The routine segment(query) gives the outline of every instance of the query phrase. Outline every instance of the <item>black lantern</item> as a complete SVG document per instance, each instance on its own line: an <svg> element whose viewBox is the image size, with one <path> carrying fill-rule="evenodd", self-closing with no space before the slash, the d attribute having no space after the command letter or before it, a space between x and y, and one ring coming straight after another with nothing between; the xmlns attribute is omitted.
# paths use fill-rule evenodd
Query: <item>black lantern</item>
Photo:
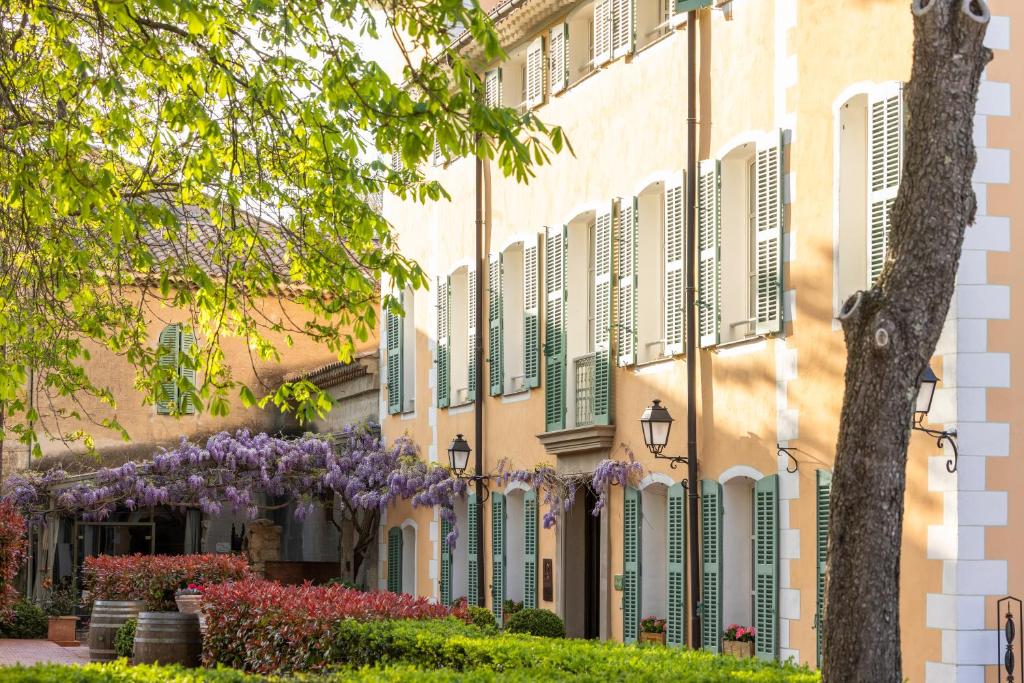
<svg viewBox="0 0 1024 683"><path fill-rule="evenodd" d="M660 456L667 443L672 424L674 420L659 399L654 399L651 405L646 408L640 420L646 447L656 456Z"/></svg>
<svg viewBox="0 0 1024 683"><path fill-rule="evenodd" d="M914 419L912 428L917 431L921 431L936 439L936 446L942 449L947 440L953 449L953 457L947 460L946 468L949 473L956 473L958 462L958 446L956 440L957 430L936 430L924 426L924 421L929 413L937 384L940 380L927 364L920 377L918 393L916 399Z"/></svg>
<svg viewBox="0 0 1024 683"><path fill-rule="evenodd" d="M453 440L448 450L450 468L457 477L462 477L468 466L469 457L471 450L469 444L464 438L463 434L457 434Z"/></svg>

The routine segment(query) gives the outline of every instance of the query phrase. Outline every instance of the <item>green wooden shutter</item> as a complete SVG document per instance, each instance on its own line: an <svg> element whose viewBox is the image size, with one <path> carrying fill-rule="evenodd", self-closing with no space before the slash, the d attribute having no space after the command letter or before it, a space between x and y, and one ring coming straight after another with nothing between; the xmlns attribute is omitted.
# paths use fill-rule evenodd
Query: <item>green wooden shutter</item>
<svg viewBox="0 0 1024 683"><path fill-rule="evenodd" d="M699 345L704 348L716 345L720 339L720 253L721 231L720 196L720 162L716 160L705 160L701 162L697 190L698 214L697 238L699 258L698 271L698 289L697 320Z"/></svg>
<svg viewBox="0 0 1024 683"><path fill-rule="evenodd" d="M552 93L557 93L565 89L568 84L568 24L562 23L551 30L549 41L549 59L550 87Z"/></svg>
<svg viewBox="0 0 1024 683"><path fill-rule="evenodd" d="M546 432L557 431L565 428L566 397L566 364L565 319L566 285L565 274L566 226L546 227L545 246L545 282L546 298L545 319L545 342L544 346L546 387L545 392L545 414Z"/></svg>
<svg viewBox="0 0 1024 683"><path fill-rule="evenodd" d="M468 387L467 400L471 402L476 400L478 361L478 347L477 298L477 272L474 267L468 271L467 281L468 293L467 299L468 307L468 351L467 355L468 369L467 373Z"/></svg>
<svg viewBox="0 0 1024 683"><path fill-rule="evenodd" d="M594 247L594 335L593 424L611 424L612 398L611 318L613 281L612 263L613 223L613 206L609 204L608 211L598 212L596 217Z"/></svg>
<svg viewBox="0 0 1024 683"><path fill-rule="evenodd" d="M526 388L539 387L540 381L539 307L540 286L539 277L538 259L540 251L540 236L532 242L527 241L524 245L523 267L524 285L523 295L524 307L524 342L523 346L524 356L523 363Z"/></svg>
<svg viewBox="0 0 1024 683"><path fill-rule="evenodd" d="M828 531L830 516L830 502L832 475L831 471L818 469L817 473L816 520L816 607L815 618L817 665L820 669L822 662L822 631L825 603L825 581L827 566Z"/></svg>
<svg viewBox="0 0 1024 683"><path fill-rule="evenodd" d="M523 598L524 608L536 608L538 604L537 595L538 539L538 502L536 490L531 490L524 493L523 499L524 503L524 587Z"/></svg>
<svg viewBox="0 0 1024 683"><path fill-rule="evenodd" d="M387 579L387 587L389 592L396 593L401 593L403 589L402 584L402 565L403 561L402 550L403 539L402 530L398 527L393 527L389 530L387 548L388 556Z"/></svg>
<svg viewBox="0 0 1024 683"><path fill-rule="evenodd" d="M158 344L162 353L159 357L158 363L161 368L178 368L179 364L180 343L181 339L180 328L176 323L165 327L159 335ZM170 414L178 404L179 396L177 380L161 382L161 395L158 399L156 405L158 414Z"/></svg>
<svg viewBox="0 0 1024 683"><path fill-rule="evenodd" d="M754 625L758 631L755 641L755 654L759 659L768 660L776 659L778 652L778 620L777 616L778 592L778 475L771 475L756 482L754 494L754 532L755 540L754 555L754 592L755 602Z"/></svg>
<svg viewBox="0 0 1024 683"><path fill-rule="evenodd" d="M593 29L593 66L596 68L611 60L611 44L613 4L614 0L595 0L594 6Z"/></svg>
<svg viewBox="0 0 1024 683"><path fill-rule="evenodd" d="M526 63L526 108L532 108L544 103L544 37L537 37L527 46Z"/></svg>
<svg viewBox="0 0 1024 683"><path fill-rule="evenodd" d="M452 599L452 551L447 541L448 536L452 530L452 523L442 518L440 525L441 551L440 580L440 595L441 603L446 606L451 605Z"/></svg>
<svg viewBox="0 0 1024 683"><path fill-rule="evenodd" d="M185 392L181 401L181 410L183 414L195 414L195 404L193 398L196 387L196 371L192 364L191 354L196 341L194 333L182 330L180 337L180 349L183 359L178 366L180 379L184 380Z"/></svg>
<svg viewBox="0 0 1024 683"><path fill-rule="evenodd" d="M886 261L891 223L891 211L897 195L902 167L904 127L904 117L901 84L896 83L887 86L869 97L868 168L868 288L873 287Z"/></svg>
<svg viewBox="0 0 1024 683"><path fill-rule="evenodd" d="M666 183L664 227L665 259L664 322L665 340L664 355L668 357L684 353L685 324L684 275L685 271L684 248L684 182L682 177L676 177Z"/></svg>
<svg viewBox="0 0 1024 683"><path fill-rule="evenodd" d="M634 14L634 0L611 0L612 22L612 58L617 58L633 52L635 43Z"/></svg>
<svg viewBox="0 0 1024 683"><path fill-rule="evenodd" d="M506 506L504 494L495 492L491 494L492 558L492 610L499 625L503 623L504 602L506 594Z"/></svg>
<svg viewBox="0 0 1024 683"><path fill-rule="evenodd" d="M619 199L618 229L617 233L618 247L617 258L618 270L617 305L618 323L616 327L618 366L628 366L637 363L637 233L637 197Z"/></svg>
<svg viewBox="0 0 1024 683"><path fill-rule="evenodd" d="M686 488L680 483L676 483L668 489L667 504L667 527L668 535L667 558L667 598L666 641L670 647L680 647L686 644L687 623L686 584L685 578L687 545L686 536Z"/></svg>
<svg viewBox="0 0 1024 683"><path fill-rule="evenodd" d="M485 73L484 82L485 104L490 107L498 107L502 105L501 68L496 68Z"/></svg>
<svg viewBox="0 0 1024 683"><path fill-rule="evenodd" d="M504 347L503 330L503 276L502 254L491 255L489 265L488 293L489 329L489 372L490 396L503 394L504 374L503 351Z"/></svg>
<svg viewBox="0 0 1024 683"><path fill-rule="evenodd" d="M757 146L755 167L756 183L756 334L767 334L780 332L782 328L782 240L784 223L783 204L783 173L781 132L773 132L760 141Z"/></svg>
<svg viewBox="0 0 1024 683"><path fill-rule="evenodd" d="M437 404L440 409L450 406L451 383L450 378L450 356L451 350L450 327L450 293L451 285L449 277L438 277L436 295L437 333Z"/></svg>
<svg viewBox="0 0 1024 683"><path fill-rule="evenodd" d="M403 321L401 317L389 311L386 315L387 380L388 408L389 414L397 414L402 412L403 402L403 388L402 384L403 370L402 344Z"/></svg>
<svg viewBox="0 0 1024 683"><path fill-rule="evenodd" d="M721 595L722 583L722 485L715 480L701 480L701 542L702 564L702 599L701 640L703 648L716 653L720 652L721 646L722 618L722 599Z"/></svg>
<svg viewBox="0 0 1024 683"><path fill-rule="evenodd" d="M479 606L480 602L480 592L478 568L479 564L479 542L478 503L475 493L468 494L467 515L467 600L469 605Z"/></svg>
<svg viewBox="0 0 1024 683"><path fill-rule="evenodd" d="M622 591L623 641L627 643L636 642L640 618L639 611L641 603L641 549L640 524L642 512L641 507L641 494L637 489L627 486L624 490L623 533L623 570Z"/></svg>

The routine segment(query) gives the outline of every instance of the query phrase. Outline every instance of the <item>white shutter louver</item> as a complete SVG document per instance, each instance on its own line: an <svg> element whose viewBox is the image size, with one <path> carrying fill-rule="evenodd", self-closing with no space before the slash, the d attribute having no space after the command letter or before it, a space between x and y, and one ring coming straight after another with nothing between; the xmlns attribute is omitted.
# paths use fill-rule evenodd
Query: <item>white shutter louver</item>
<svg viewBox="0 0 1024 683"><path fill-rule="evenodd" d="M902 166L904 117L901 83L888 84L871 95L868 107L868 223L867 237L868 261L868 288L873 287L886 261L891 223L891 213L898 191Z"/></svg>
<svg viewBox="0 0 1024 683"><path fill-rule="evenodd" d="M552 93L557 93L565 89L568 84L568 61L567 57L568 45L568 26L563 23L551 30L549 42L549 73L550 89Z"/></svg>
<svg viewBox="0 0 1024 683"><path fill-rule="evenodd" d="M611 36L611 58L616 59L632 52L634 47L634 7L633 0L610 0L611 4L612 23Z"/></svg>
<svg viewBox="0 0 1024 683"><path fill-rule="evenodd" d="M780 333L782 326L782 252L781 245L783 232L782 153L781 131L774 131L758 142L756 153L756 327L756 334Z"/></svg>
<svg viewBox="0 0 1024 683"><path fill-rule="evenodd" d="M486 72L484 80L485 92L485 104L490 107L499 107L502 103L501 80L501 69L497 68Z"/></svg>
<svg viewBox="0 0 1024 683"><path fill-rule="evenodd" d="M635 364L637 360L637 267L636 261L637 247L637 197L619 198L618 230L616 232L618 239L617 307L618 323L616 327L618 352L618 366L627 366Z"/></svg>
<svg viewBox="0 0 1024 683"><path fill-rule="evenodd" d="M699 259L697 275L698 283L697 320L699 345L704 348L716 345L719 341L720 319L720 253L721 231L720 194L720 164L719 160L702 160L697 186L698 221L697 238Z"/></svg>
<svg viewBox="0 0 1024 683"><path fill-rule="evenodd" d="M593 31L593 66L596 68L611 60L611 41L613 0L596 0L594 6Z"/></svg>
<svg viewBox="0 0 1024 683"><path fill-rule="evenodd" d="M542 248L543 237L539 235L534 241L524 243L523 297L524 305L524 360L523 365L526 388L538 387L540 383L540 328L539 324L540 304L540 280L538 259Z"/></svg>
<svg viewBox="0 0 1024 683"><path fill-rule="evenodd" d="M476 400L477 378L478 329L477 316L477 273L476 269L469 269L467 280L467 297L468 309L467 313L468 327L468 351L467 355L468 367L467 377L468 383L467 401L471 402Z"/></svg>
<svg viewBox="0 0 1024 683"><path fill-rule="evenodd" d="M449 306L450 279L446 277L437 277L436 302L437 327L436 356L437 396L437 407L446 409L450 404L450 329Z"/></svg>
<svg viewBox="0 0 1024 683"><path fill-rule="evenodd" d="M526 58L526 107L531 108L544 104L544 53L543 48L544 42L542 37L538 37L528 46Z"/></svg>
<svg viewBox="0 0 1024 683"><path fill-rule="evenodd" d="M678 176L666 182L664 227L665 231L665 266L664 321L665 341L664 356L670 356L684 353L685 329L684 273L684 250L683 246L684 234L684 178Z"/></svg>

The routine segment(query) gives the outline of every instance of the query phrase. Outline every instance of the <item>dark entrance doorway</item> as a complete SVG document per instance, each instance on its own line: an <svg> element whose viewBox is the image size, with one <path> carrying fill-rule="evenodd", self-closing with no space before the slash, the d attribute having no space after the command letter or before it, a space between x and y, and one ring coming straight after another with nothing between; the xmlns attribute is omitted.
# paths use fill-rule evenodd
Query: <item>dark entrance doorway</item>
<svg viewBox="0 0 1024 683"><path fill-rule="evenodd" d="M573 505L564 517L564 538L562 550L562 574L561 583L564 596L563 606L566 629L568 637L595 639L601 637L601 518L592 514L597 498L589 486L585 486L577 494Z"/></svg>
<svg viewBox="0 0 1024 683"><path fill-rule="evenodd" d="M600 559L601 555L600 536L600 516L592 515L597 497L588 485L585 489L585 549L586 559L585 566L584 587L586 598L584 605L585 619L584 638L595 639L600 637Z"/></svg>

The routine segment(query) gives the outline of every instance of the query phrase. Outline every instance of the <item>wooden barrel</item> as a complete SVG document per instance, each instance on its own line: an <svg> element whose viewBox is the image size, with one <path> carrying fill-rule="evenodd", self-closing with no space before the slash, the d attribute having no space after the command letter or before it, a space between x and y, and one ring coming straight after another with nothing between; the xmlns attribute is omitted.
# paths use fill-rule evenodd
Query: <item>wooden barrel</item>
<svg viewBox="0 0 1024 683"><path fill-rule="evenodd" d="M199 666L200 661L202 642L197 615L177 612L143 612L139 614L134 643L134 664L178 664L189 667Z"/></svg>
<svg viewBox="0 0 1024 683"><path fill-rule="evenodd" d="M114 649L114 642L117 630L128 620L136 617L145 606L143 601L117 601L97 600L93 605L89 627L88 642L90 657L90 661L110 661L116 659L117 655Z"/></svg>

